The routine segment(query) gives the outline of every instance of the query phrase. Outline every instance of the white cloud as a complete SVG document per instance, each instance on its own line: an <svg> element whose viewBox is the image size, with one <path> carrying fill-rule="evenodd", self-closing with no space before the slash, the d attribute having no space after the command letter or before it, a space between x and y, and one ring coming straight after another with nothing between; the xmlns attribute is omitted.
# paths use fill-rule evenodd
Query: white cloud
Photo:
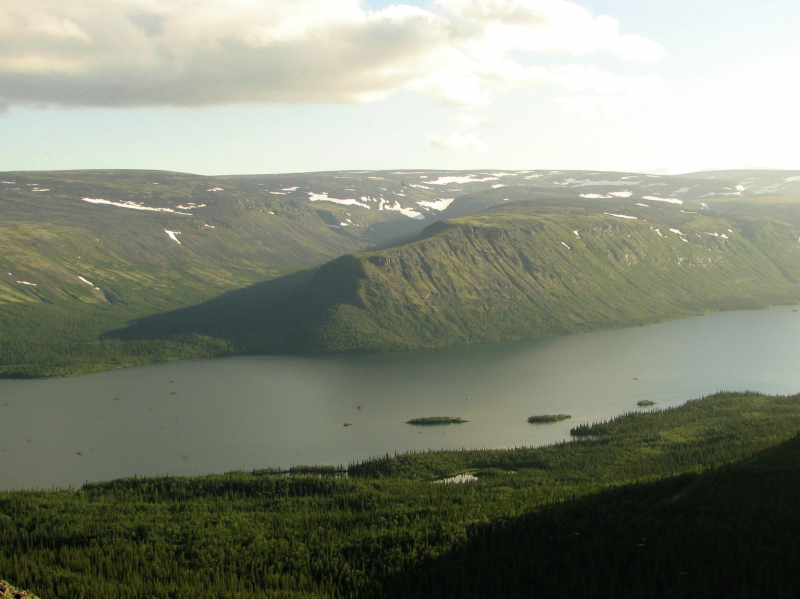
<svg viewBox="0 0 800 599"><path fill-rule="evenodd" d="M662 60L667 58L667 53L665 48L652 40L636 35L627 35L619 37L613 49L613 53L622 58L629 60L653 61Z"/></svg>
<svg viewBox="0 0 800 599"><path fill-rule="evenodd" d="M489 122L488 118L465 113L459 113L454 119L457 127L463 129L472 129L479 128L488 124Z"/></svg>
<svg viewBox="0 0 800 599"><path fill-rule="evenodd" d="M639 99L623 96L609 96L589 95L591 96L559 97L554 99L553 104L565 114L579 115L583 117L588 117L593 115L599 113L609 116L615 116L623 114L629 111L638 103Z"/></svg>
<svg viewBox="0 0 800 599"><path fill-rule="evenodd" d="M550 72L543 66L524 66L518 52L580 56L601 52L628 60L653 60L666 55L660 44L636 35L621 35L617 19L594 15L579 5L561 0L437 0L430 9L400 4L373 11L359 0L3 0L0 6L0 103L73 106L201 106L240 103L370 102L402 90L414 90L445 104L471 106L488 104L505 91L547 81Z"/></svg>
<svg viewBox="0 0 800 599"><path fill-rule="evenodd" d="M664 86L659 76L653 74L626 76L618 75L592 67L574 64L552 72L549 76L549 80L562 89L574 92L591 92L587 95L554 98L553 104L565 113L587 116L597 112L609 115L618 115L629 111L646 97L656 92Z"/></svg>
<svg viewBox="0 0 800 599"><path fill-rule="evenodd" d="M442 150L452 150L464 152L471 152L486 153L489 149L486 143L475 135L471 133L463 134L457 132L453 132L446 136L440 135L430 135L428 139L431 145L436 148Z"/></svg>
<svg viewBox="0 0 800 599"><path fill-rule="evenodd" d="M27 16L25 25L29 31L35 34L40 34L54 38L73 39L84 41L89 41L89 38L85 31L69 19L63 18L58 18L48 14L34 13Z"/></svg>
<svg viewBox="0 0 800 599"><path fill-rule="evenodd" d="M455 16L458 20L474 24L483 24L484 33L494 47L548 53L556 53L575 56L601 52L607 52L629 60L656 60L666 57L666 51L659 43L637 35L621 35L618 19L603 15L595 16L587 9L575 3L564 0L437 0L436 4Z"/></svg>

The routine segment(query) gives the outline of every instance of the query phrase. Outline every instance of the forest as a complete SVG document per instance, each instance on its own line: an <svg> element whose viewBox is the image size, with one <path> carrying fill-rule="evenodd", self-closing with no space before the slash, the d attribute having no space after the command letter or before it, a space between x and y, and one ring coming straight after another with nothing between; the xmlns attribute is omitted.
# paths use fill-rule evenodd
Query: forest
<svg viewBox="0 0 800 599"><path fill-rule="evenodd" d="M234 598L299 597L574 597L791 596L797 582L800 440L800 397L724 392L668 409L633 413L586 427L588 434L570 442L537 448L424 452L382 456L339 469L307 467L290 471L264 470L198 477L132 478L89 484L77 490L23 491L0 493L0 577L45 598L166 598L217 595ZM463 484L430 484L434 480L468 471L478 480Z"/></svg>

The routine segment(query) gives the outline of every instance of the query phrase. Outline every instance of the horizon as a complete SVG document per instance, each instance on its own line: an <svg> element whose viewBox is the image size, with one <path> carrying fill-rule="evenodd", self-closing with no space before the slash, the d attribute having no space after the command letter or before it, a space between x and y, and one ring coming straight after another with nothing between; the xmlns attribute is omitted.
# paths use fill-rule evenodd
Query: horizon
<svg viewBox="0 0 800 599"><path fill-rule="evenodd" d="M395 175L405 172L463 172L494 171L515 173L545 171L565 173L594 171L598 173L607 173L657 175L646 171L620 170L580 169L528 169L478 168L456 169L416 167L399 167L397 168L369 169L349 169L273 172L218 173L210 174L154 168L91 168L57 169L5 170L0 173L65 173L118 171L165 173L180 174L212 178L221 177L274 176L337 173L367 173L395 171ZM792 173L800 171L800 169L749 168L733 169L723 168L719 169L663 174L657 174L666 177L686 177L699 174L746 171L769 172L781 172Z"/></svg>

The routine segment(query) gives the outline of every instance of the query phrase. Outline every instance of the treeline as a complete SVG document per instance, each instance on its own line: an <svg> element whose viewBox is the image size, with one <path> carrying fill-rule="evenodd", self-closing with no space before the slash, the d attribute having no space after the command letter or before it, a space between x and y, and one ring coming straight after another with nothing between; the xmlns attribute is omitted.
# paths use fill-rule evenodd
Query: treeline
<svg viewBox="0 0 800 599"><path fill-rule="evenodd" d="M217 595L234 598L419 596L430 597L543 596L601 596L600 588L641 589L673 573L674 568L659 569L659 556L683 554L687 545L681 527L696 526L695 520L677 518L667 500L710 476L704 473L786 442L800 431L800 396L769 396L749 393L720 393L671 410L627 415L595 426L592 437L542 448L488 451L438 451L381 458L349 466L347 474L299 469L295 475L262 471L190 478L173 477L129 479L87 485L78 490L0 493L0 576L45 598L163 598ZM751 471L766 472L760 494L740 493L735 509L705 512L690 503L675 503L705 521L706 544L698 544L692 583L703 590L698 577L706 569L706 583L713 583L715 564L732 556L743 560L727 531L757 531L766 546L775 541L787 554L768 553L773 573L770 589L792 581L778 566L795 556L793 545L782 543L798 523L793 504L784 502L785 494L770 492L769 485L788 475L773 476L753 461ZM431 478L476 469L477 483L432 485ZM725 488L712 483L691 495L698 504L726 497ZM515 568L525 568L530 556L551 555L549 559L523 576ZM660 535L659 550L649 562L636 561ZM764 576L750 579L750 590L759 590ZM563 583L577 574L587 585ZM766 494L774 498L765 511L761 502ZM508 557L500 566L491 556ZM509 575L525 582L500 580ZM728 468L709 475L722 476Z"/></svg>
<svg viewBox="0 0 800 599"><path fill-rule="evenodd" d="M116 367L189 358L228 355L234 352L228 342L199 334L185 334L164 340L144 339L127 340L104 336L102 331L121 326L134 316L129 312L120 313L119 309L91 307L68 307L49 304L3 304L0 323L0 377L59 376L77 374Z"/></svg>

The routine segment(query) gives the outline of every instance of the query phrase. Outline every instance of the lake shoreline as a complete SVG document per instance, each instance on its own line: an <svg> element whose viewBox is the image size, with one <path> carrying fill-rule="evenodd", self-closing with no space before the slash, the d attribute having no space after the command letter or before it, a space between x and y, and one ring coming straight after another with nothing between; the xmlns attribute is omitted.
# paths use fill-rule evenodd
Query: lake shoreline
<svg viewBox="0 0 800 599"><path fill-rule="evenodd" d="M73 372L58 372L38 374L34 372L4 372L3 369L14 365L0 365L0 380L32 380L55 379L81 376L96 373L159 364L219 358L269 356L307 357L325 355L352 355L433 350L445 348L470 347L489 344L553 338L650 326L718 313L760 310L784 307L800 307L795 298L784 302L768 303L732 308L711 308L666 316L659 318L623 323L618 326L578 327L572 330L532 337L520 337L512 336L465 343L434 345L423 345L393 349L382 349L366 350L362 349L319 351L303 353L279 352L253 353L240 353L233 351L229 353L212 353L162 359L157 358L136 360L124 363L115 358L115 361L97 361Z"/></svg>
<svg viewBox="0 0 800 599"><path fill-rule="evenodd" d="M763 310L722 312L648 326L565 336L410 351L294 356L240 356L178 361L111 370L78 377L0 380L0 414L7 432L1 440L0 482L6 488L73 488L92 481L134 476L186 476L270 467L286 469L309 464L340 466L377 456L444 449L534 447L565 441L576 424L602 421L627 412L642 411L638 401L657 401L657 409L670 408L722 389L734 391L756 389L769 394L795 393L800 387L799 360L800 316L790 306ZM462 426L422 427L405 424L414 417L451 413L471 422ZM531 414L572 414L572 419L537 426L527 423Z"/></svg>

